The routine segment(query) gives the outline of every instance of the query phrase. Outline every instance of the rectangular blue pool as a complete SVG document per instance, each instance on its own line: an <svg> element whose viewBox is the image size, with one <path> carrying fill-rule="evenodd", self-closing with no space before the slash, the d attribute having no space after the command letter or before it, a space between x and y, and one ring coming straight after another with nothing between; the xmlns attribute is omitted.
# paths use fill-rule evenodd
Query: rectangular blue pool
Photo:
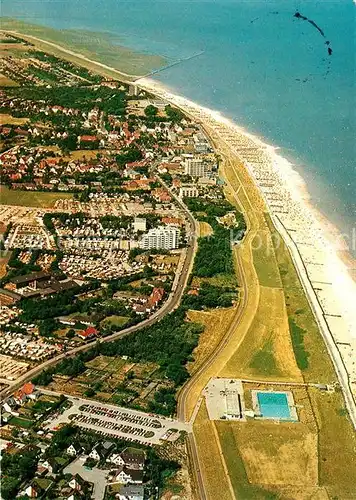
<svg viewBox="0 0 356 500"><path fill-rule="evenodd" d="M269 392L257 392L258 403L261 415L262 418L266 418L290 420L291 416L288 400L287 393Z"/></svg>

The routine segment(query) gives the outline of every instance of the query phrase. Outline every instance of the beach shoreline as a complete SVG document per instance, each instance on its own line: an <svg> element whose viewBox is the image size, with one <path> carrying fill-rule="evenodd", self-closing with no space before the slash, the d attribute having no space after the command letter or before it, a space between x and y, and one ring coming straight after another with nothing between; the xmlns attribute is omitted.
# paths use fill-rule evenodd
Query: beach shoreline
<svg viewBox="0 0 356 500"><path fill-rule="evenodd" d="M264 200L267 209L277 230L288 247L301 282L317 321L326 346L335 368L354 427L356 428L356 407L355 403L356 385L356 364L354 360L356 356L356 313L354 305L356 301L356 284L347 264L353 265L353 258L345 252L345 245L338 249L335 245L335 241L340 238L340 233L313 205L304 180L289 161L277 153L278 148L265 143L225 117L220 113L199 105L172 92L163 85L150 78L135 80L135 85L178 107L202 125L207 131L211 131L230 148L231 152L237 156L245 166Z"/></svg>
<svg viewBox="0 0 356 500"><path fill-rule="evenodd" d="M356 427L356 408L353 394L356 394L356 360L356 323L356 283L348 269L347 262L354 266L352 257L345 253L345 248L334 248L337 231L312 204L305 181L289 161L278 153L278 148L266 143L221 114L176 94L165 86L151 78L144 78L135 77L135 81L127 82L153 94L167 102L182 109L187 114L213 132L245 166L263 198L274 223L294 257L294 262L310 304L317 318L340 381L354 426ZM112 77L122 81L122 72L94 60L81 56L82 61L90 63L95 68L112 72ZM65 53L73 56L73 52L57 45ZM36 37L28 37L40 42L49 43Z"/></svg>

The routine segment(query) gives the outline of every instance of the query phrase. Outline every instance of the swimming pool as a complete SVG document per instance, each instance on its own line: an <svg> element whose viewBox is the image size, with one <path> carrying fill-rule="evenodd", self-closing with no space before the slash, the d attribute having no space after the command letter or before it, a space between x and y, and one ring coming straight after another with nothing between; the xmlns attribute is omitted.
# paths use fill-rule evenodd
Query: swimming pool
<svg viewBox="0 0 356 500"><path fill-rule="evenodd" d="M287 393L279 392L257 392L257 396L260 413L262 418L267 418L287 420L291 420L291 415L288 401L288 397Z"/></svg>

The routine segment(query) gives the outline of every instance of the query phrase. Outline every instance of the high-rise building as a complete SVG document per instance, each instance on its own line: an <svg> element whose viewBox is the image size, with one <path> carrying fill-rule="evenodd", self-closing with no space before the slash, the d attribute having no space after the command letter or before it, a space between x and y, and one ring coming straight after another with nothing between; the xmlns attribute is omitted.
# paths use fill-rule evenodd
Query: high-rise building
<svg viewBox="0 0 356 500"><path fill-rule="evenodd" d="M200 158L189 158L185 160L185 174L194 177L206 177L208 174L212 169L212 165L209 163L205 162Z"/></svg>
<svg viewBox="0 0 356 500"><path fill-rule="evenodd" d="M140 241L140 248L145 249L162 249L169 250L177 248L179 247L180 230L173 226L159 226L159 227L151 229L145 234L142 237Z"/></svg>

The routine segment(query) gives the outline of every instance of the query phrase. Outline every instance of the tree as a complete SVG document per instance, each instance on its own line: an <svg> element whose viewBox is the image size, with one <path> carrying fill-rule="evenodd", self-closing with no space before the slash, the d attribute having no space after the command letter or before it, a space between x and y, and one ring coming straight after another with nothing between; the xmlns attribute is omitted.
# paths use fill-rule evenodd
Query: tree
<svg viewBox="0 0 356 500"><path fill-rule="evenodd" d="M71 339L75 337L76 333L74 329L71 329L66 333L66 337L69 339Z"/></svg>
<svg viewBox="0 0 356 500"><path fill-rule="evenodd" d="M158 110L158 108L152 105L148 105L145 109L144 111L145 115L149 118L153 118L157 116Z"/></svg>

